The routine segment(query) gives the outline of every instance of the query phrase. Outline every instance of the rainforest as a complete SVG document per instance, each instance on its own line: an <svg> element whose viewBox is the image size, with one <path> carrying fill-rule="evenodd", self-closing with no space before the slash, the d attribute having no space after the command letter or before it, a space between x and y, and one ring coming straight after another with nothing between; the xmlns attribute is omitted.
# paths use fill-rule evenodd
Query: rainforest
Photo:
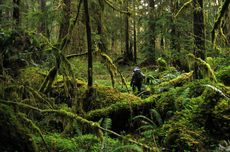
<svg viewBox="0 0 230 152"><path fill-rule="evenodd" d="M230 146L230 0L0 0L0 152L7 152L230 152Z"/></svg>

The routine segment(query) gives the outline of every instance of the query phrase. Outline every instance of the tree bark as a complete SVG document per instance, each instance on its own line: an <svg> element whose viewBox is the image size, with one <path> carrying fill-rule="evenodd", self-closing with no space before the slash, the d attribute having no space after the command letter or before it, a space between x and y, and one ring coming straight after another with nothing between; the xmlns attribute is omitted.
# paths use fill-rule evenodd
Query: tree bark
<svg viewBox="0 0 230 152"><path fill-rule="evenodd" d="M193 0L194 12L193 11L194 19L194 42L195 46L194 51L194 56L203 60L207 59L206 58L205 43L205 29L204 22L203 5L203 0ZM201 72L198 64L195 61L194 70L194 75L196 79L202 78Z"/></svg>
<svg viewBox="0 0 230 152"><path fill-rule="evenodd" d="M171 15L172 13L171 20L171 47L172 51L176 54L180 54L180 49L179 36L180 38L179 32L176 28L174 17L173 17L176 13L176 12L179 8L179 4L178 0L176 2L173 0L171 0ZM176 67L182 68L181 67L181 63L180 58L177 58L173 60L172 64Z"/></svg>
<svg viewBox="0 0 230 152"><path fill-rule="evenodd" d="M150 8L149 13L149 51L151 55L151 58L155 64L156 60L155 44L155 39L156 41L155 32L155 24L154 20L155 16L154 18L155 8L155 2L156 1L152 0L147 1L149 2L149 10Z"/></svg>
<svg viewBox="0 0 230 152"><path fill-rule="evenodd" d="M0 9L0 22L2 22L2 9ZM4 4L3 3L3 0L0 0L0 5Z"/></svg>
<svg viewBox="0 0 230 152"><path fill-rule="evenodd" d="M64 4L63 13L62 21L60 27L59 38L59 42L68 34L68 30L70 25L70 21L71 7L71 0L64 0Z"/></svg>
<svg viewBox="0 0 230 152"><path fill-rule="evenodd" d="M13 6L14 4L13 11L13 18L15 21L15 26L18 27L20 22L20 11L19 6L20 8L20 0L13 0Z"/></svg>
<svg viewBox="0 0 230 152"><path fill-rule="evenodd" d="M99 49L103 52L106 52L107 50L107 43L105 38L103 26L104 10L104 1L102 0L98 0L100 7L98 11L97 22L97 28L98 34L100 37L100 39L98 45Z"/></svg>
<svg viewBox="0 0 230 152"><path fill-rule="evenodd" d="M132 49L130 47L129 32L129 15L128 12L125 16L125 51L124 58L125 62L133 61L133 56ZM128 5L128 3L129 5L128 0L126 2L126 11L129 12Z"/></svg>
<svg viewBox="0 0 230 152"><path fill-rule="evenodd" d="M88 52L88 86L90 89L93 85L93 63L92 65L93 61L93 54L92 47L91 32L90 21L88 9L88 0L84 0L84 8L85 14L86 30L87 36Z"/></svg>
<svg viewBox="0 0 230 152"><path fill-rule="evenodd" d="M133 31L134 41L133 39L134 43L133 41L134 45L133 43L134 47L133 45L134 49L134 53L133 51L134 55L134 63L137 63L137 47L136 32L136 11L135 4L135 0L133 0L133 8L134 12L133 23Z"/></svg>

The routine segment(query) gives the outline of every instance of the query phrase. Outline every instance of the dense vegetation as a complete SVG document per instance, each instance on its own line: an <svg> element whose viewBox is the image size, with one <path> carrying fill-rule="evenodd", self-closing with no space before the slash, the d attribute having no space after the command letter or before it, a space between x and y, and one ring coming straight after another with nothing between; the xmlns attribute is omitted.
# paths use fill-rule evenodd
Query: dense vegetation
<svg viewBox="0 0 230 152"><path fill-rule="evenodd" d="M174 151L230 151L230 27L230 0L95 0L40 0L36 1L28 0L0 0L0 142L0 151L36 152L41 151L86 152L90 151L111 152ZM136 65L140 67L145 76L141 92L133 91L130 85L133 69Z"/></svg>

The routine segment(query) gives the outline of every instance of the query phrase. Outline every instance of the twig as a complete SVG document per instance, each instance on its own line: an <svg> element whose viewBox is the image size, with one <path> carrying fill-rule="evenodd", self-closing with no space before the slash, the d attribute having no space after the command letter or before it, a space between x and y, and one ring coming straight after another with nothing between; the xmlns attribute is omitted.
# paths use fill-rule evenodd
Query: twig
<svg viewBox="0 0 230 152"><path fill-rule="evenodd" d="M175 19L183 9L193 1L191 0L185 3L184 4L179 10L174 17Z"/></svg>

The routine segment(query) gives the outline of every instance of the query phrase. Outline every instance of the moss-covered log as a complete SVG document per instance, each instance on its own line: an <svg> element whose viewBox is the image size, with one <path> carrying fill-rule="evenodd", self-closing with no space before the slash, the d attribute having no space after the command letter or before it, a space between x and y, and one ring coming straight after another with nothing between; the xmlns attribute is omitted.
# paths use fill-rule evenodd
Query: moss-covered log
<svg viewBox="0 0 230 152"><path fill-rule="evenodd" d="M140 100L134 100L130 102L119 102L112 104L109 106L99 109L92 110L87 113L86 115L86 119L90 120L97 121L102 118L110 117L112 120L112 130L119 131L124 130L128 130L133 129L131 123L132 125L132 120L129 119L133 117L133 116L141 114L146 114L150 111L147 110L150 109L154 107L156 99L160 96L157 95L153 95L148 98L144 100L138 99Z"/></svg>

